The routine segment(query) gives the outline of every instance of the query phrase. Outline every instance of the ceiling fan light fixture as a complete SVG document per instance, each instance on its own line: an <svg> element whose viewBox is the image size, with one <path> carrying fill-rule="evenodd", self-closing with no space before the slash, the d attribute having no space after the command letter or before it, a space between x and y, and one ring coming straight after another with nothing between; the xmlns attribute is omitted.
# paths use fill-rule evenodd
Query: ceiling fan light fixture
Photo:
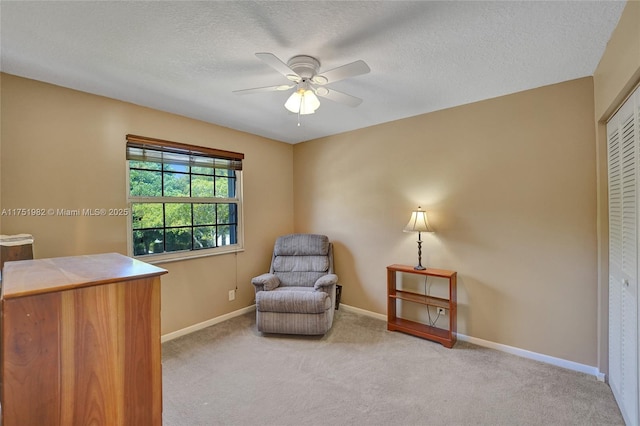
<svg viewBox="0 0 640 426"><path fill-rule="evenodd" d="M252 88L254 89L234 90L233 92L239 94L257 93L288 90L295 87L295 91L287 100L284 105L287 110L298 115L298 126L300 126L300 115L312 114L319 108L320 102L317 97L318 96L353 107L360 105L362 99L331 89L321 86L348 78L368 73L371 71L367 64L362 60L358 60L320 73L320 61L312 56L304 55L297 55L290 58L286 63L273 54L266 52L257 52L256 57L264 62L294 84Z"/></svg>
<svg viewBox="0 0 640 426"><path fill-rule="evenodd" d="M301 88L296 91L289 97L284 106L290 112L302 115L312 114L320 107L320 102L311 89L303 89Z"/></svg>

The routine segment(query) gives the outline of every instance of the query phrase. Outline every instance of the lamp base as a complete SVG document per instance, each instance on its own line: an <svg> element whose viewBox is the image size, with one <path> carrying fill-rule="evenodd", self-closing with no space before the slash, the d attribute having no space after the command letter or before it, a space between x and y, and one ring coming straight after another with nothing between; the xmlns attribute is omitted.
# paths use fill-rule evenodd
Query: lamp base
<svg viewBox="0 0 640 426"><path fill-rule="evenodd" d="M422 242L420 235L420 232L418 232L418 242L417 240L418 248L418 265L414 267L414 270L425 270L426 268L422 266L421 262L422 252L421 248Z"/></svg>

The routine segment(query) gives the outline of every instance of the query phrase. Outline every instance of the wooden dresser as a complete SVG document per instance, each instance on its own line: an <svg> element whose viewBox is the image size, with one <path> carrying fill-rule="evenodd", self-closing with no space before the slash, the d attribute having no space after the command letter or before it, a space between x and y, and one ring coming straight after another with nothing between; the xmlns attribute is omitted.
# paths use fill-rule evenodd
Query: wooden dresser
<svg viewBox="0 0 640 426"><path fill-rule="evenodd" d="M0 358L2 426L50 425L162 425L162 389L160 323L160 277L166 270L114 253L106 254L8 262L4 265L2 278Z"/></svg>

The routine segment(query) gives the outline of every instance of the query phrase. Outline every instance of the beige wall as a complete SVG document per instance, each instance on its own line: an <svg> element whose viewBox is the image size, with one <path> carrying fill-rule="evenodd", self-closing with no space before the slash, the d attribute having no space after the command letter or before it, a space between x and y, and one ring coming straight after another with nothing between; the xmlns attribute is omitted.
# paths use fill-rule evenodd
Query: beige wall
<svg viewBox="0 0 640 426"><path fill-rule="evenodd" d="M417 255L416 235L401 232L413 209L420 205L428 211L436 233L423 235L423 265L459 271L458 294L458 331L470 336L596 366L596 216L593 83L591 77L576 80L294 145L294 179L295 231L327 233L336 244L336 266L343 288L343 301L347 304L382 314L386 313L386 265L393 263L415 264Z"/></svg>
<svg viewBox="0 0 640 426"><path fill-rule="evenodd" d="M162 280L162 333L169 333L253 304L254 293L250 278L268 269L273 242L276 236L293 231L292 162L293 149L291 145L134 105L5 74L2 78L1 121L1 200L3 208L67 208L126 208L126 180L125 135L129 133L245 153L244 189L245 251L237 255L229 254L159 265L170 271ZM1 233L32 233L35 239L34 251L37 258L108 252L127 253L127 217L17 217L3 216ZM237 285L239 289L236 301L229 302L227 293Z"/></svg>
<svg viewBox="0 0 640 426"><path fill-rule="evenodd" d="M640 79L640 0L630 0L627 4L617 26L613 32L594 75L595 116L598 120L610 117Z"/></svg>
<svg viewBox="0 0 640 426"><path fill-rule="evenodd" d="M598 310L599 316L598 324L599 346L598 367L603 371L608 371L608 212L606 122L640 81L640 1L628 1L617 27L614 31L594 75L594 94L596 130L598 213L597 225L598 233L598 278L599 286Z"/></svg>

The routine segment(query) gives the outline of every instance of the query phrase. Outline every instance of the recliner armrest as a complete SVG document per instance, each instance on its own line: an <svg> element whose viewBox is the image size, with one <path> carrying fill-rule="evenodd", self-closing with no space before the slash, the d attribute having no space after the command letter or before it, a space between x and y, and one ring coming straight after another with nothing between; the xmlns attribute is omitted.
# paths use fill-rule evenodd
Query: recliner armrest
<svg viewBox="0 0 640 426"><path fill-rule="evenodd" d="M318 290L324 287L328 287L332 285L336 285L338 281L338 278L336 274L328 274L321 277L315 282L314 287L315 290Z"/></svg>
<svg viewBox="0 0 640 426"><path fill-rule="evenodd" d="M272 290L276 288L280 285L280 281L278 277L270 273L266 273L253 278L252 277L251 283L255 286L257 290L262 289L267 291Z"/></svg>

